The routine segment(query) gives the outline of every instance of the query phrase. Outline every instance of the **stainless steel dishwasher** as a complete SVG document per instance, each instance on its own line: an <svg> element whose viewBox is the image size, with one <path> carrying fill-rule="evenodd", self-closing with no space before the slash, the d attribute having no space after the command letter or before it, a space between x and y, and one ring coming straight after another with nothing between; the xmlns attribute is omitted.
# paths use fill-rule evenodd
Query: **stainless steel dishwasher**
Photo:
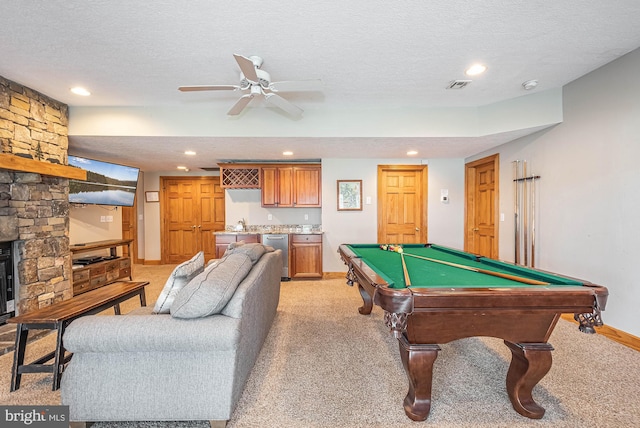
<svg viewBox="0 0 640 428"><path fill-rule="evenodd" d="M289 268L288 264L289 256L289 239L288 234L262 234L262 244L271 246L275 249L279 249L282 250L283 263L282 280L286 281L290 279Z"/></svg>

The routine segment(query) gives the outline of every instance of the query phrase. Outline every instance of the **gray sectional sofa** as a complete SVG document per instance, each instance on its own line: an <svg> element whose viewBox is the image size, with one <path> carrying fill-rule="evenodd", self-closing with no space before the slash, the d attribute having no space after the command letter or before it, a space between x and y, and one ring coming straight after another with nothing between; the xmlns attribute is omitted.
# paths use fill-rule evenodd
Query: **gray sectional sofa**
<svg viewBox="0 0 640 428"><path fill-rule="evenodd" d="M94 421L160 421L209 420L212 426L224 426L232 414L274 319L279 300L280 282L283 261L281 251L265 251L261 244L248 245L243 252L228 254L204 268L193 269L182 265L176 268L154 308L142 308L124 316L87 316L72 322L65 332L63 346L74 354L61 378L61 403L69 406L72 426L82 426ZM218 300L207 308L207 301L228 298L228 302ZM236 286L224 282L230 278L240 283Z"/></svg>

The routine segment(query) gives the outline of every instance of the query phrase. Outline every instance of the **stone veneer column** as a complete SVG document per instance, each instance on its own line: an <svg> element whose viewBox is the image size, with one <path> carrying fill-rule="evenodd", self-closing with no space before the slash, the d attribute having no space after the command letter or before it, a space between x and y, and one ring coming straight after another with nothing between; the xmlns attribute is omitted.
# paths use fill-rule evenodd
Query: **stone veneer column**
<svg viewBox="0 0 640 428"><path fill-rule="evenodd" d="M37 308L72 297L71 274L71 255L69 249L69 226L68 179L38 174L0 170L0 217L4 217L0 224L0 234L4 228L10 237L13 232L15 236L18 259L16 276L19 282L16 308L19 313L25 313ZM52 163L67 164L68 134L68 109L66 105L28 88L0 76L0 152ZM17 234L14 228L17 223Z"/></svg>

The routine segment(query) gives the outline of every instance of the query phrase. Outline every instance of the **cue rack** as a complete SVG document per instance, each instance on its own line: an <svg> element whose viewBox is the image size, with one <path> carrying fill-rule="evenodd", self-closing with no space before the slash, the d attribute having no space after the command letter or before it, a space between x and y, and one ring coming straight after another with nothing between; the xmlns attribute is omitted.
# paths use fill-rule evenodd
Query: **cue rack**
<svg viewBox="0 0 640 428"><path fill-rule="evenodd" d="M536 241L536 184L540 177L539 175L535 175L531 172L531 168L527 171L527 160L517 160L513 162L514 186L514 214L515 236L515 263L530 267L535 267Z"/></svg>

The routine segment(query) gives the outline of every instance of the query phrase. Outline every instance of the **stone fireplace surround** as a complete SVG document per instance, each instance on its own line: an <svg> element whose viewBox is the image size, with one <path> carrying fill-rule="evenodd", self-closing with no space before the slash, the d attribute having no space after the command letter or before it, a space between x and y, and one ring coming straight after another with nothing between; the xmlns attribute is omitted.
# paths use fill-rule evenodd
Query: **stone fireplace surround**
<svg viewBox="0 0 640 428"><path fill-rule="evenodd" d="M20 314L72 297L71 274L71 254L69 248L69 204L68 199L69 179L42 174L0 169L0 242L13 242L16 297L15 309ZM32 159L38 161L66 165L68 144L68 106L37 92L0 76L0 152Z"/></svg>

